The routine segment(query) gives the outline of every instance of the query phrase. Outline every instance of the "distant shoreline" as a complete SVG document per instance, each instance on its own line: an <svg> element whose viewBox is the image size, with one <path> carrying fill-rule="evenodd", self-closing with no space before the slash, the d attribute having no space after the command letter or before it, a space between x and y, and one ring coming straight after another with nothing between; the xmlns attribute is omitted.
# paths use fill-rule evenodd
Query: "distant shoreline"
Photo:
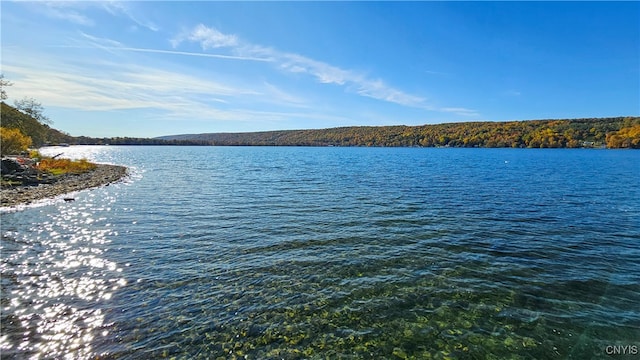
<svg viewBox="0 0 640 360"><path fill-rule="evenodd" d="M7 207L31 203L35 201L54 197L77 191L104 186L118 181L124 178L127 174L127 168L123 166L103 164L97 164L96 169L82 174L70 174L62 175L55 183L49 184L40 184L36 186L19 186L0 189L0 207Z"/></svg>

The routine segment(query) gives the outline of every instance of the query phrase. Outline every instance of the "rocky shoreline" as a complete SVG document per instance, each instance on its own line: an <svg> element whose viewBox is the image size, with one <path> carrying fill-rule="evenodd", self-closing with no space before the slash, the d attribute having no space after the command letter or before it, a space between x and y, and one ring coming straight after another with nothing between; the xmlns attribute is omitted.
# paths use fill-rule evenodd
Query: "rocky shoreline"
<svg viewBox="0 0 640 360"><path fill-rule="evenodd" d="M47 198L51 198L71 192L107 185L122 179L127 175L127 168L122 166L102 164L98 164L94 170L80 174L68 174L56 177L52 183L43 183L36 186L21 186L9 187L0 189L0 206L4 207L30 203L34 201Z"/></svg>

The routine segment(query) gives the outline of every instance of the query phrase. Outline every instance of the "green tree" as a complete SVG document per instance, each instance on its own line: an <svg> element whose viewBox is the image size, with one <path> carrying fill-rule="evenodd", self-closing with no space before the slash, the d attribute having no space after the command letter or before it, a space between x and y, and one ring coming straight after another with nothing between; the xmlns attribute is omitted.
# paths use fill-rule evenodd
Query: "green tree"
<svg viewBox="0 0 640 360"><path fill-rule="evenodd" d="M8 154L17 154L27 149L31 144L31 138L23 134L20 130L0 127L0 154L4 156Z"/></svg>

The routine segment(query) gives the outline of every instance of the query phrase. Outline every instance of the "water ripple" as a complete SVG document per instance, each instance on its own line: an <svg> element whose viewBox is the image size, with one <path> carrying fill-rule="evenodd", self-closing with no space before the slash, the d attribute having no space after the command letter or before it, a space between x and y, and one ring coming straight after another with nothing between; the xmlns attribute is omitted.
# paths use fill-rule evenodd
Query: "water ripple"
<svg viewBox="0 0 640 360"><path fill-rule="evenodd" d="M3 358L297 358L600 358L608 345L635 345L640 337L640 208L634 199L640 198L640 173L628 171L639 163L640 152L491 149L440 149L120 147L68 147L68 155L133 166L133 175L128 182L79 194L74 204L53 203L2 214L2 335L0 343Z"/></svg>
<svg viewBox="0 0 640 360"><path fill-rule="evenodd" d="M67 206L49 209L41 209L38 214L21 216L20 212L3 215L3 224L14 219L20 221L19 225L28 228L21 232L5 232L3 226L1 275L2 279L2 314L3 334L0 343L3 358L89 358L96 355L91 345L108 334L110 326L106 323L103 307L108 306L108 302L114 292L127 284L119 274L122 270L117 264L106 257L104 248L112 234L109 224L105 224L109 208L100 207L109 202L104 199L99 208L89 202L76 206ZM41 223L28 224L34 215Z"/></svg>

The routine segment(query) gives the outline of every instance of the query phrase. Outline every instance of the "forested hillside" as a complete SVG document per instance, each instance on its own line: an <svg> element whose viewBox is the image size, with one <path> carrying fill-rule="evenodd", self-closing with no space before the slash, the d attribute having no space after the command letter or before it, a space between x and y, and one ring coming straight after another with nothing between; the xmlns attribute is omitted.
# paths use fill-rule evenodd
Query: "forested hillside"
<svg viewBox="0 0 640 360"><path fill-rule="evenodd" d="M155 138L140 138L122 137L110 138L74 137L53 128L39 120L2 102L1 115L1 124L3 128L16 129L30 138L33 146L38 147L43 145L64 143L71 144L150 145L203 145L236 146L240 145L255 146L337 146L436 147L440 146L459 147L577 148L584 147L629 148L640 149L640 117L625 117L561 120L543 120L496 122L472 122L414 126L381 126L373 127L361 126L305 130L291 130L239 133L212 133L166 136Z"/></svg>
<svg viewBox="0 0 640 360"><path fill-rule="evenodd" d="M212 145L302 146L380 146L403 147L419 146L430 147L440 146L461 147L508 147L553 148L603 147L614 148L640 148L640 117L606 118L562 120L544 120L497 122L473 122L415 126L346 127L314 130L296 130L238 133L215 133L165 136L158 139L169 140L195 141Z"/></svg>
<svg viewBox="0 0 640 360"><path fill-rule="evenodd" d="M52 128L46 124L44 124L31 116L20 111L13 107L3 102L0 105L1 106L0 115L0 123L3 128L14 129L18 129L23 134L31 138L32 144L33 146L38 147L48 143L68 143L74 139L70 136Z"/></svg>

